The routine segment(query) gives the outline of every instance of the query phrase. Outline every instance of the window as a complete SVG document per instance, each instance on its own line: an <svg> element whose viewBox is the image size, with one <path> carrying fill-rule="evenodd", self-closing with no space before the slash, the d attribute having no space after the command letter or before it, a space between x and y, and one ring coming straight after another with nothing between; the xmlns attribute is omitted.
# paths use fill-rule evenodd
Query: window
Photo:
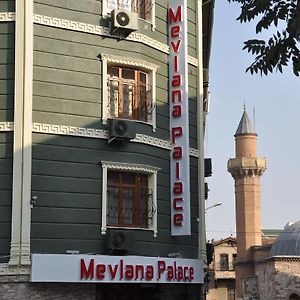
<svg viewBox="0 0 300 300"><path fill-rule="evenodd" d="M232 270L235 270L235 267L237 259L237 254L233 254L232 257Z"/></svg>
<svg viewBox="0 0 300 300"><path fill-rule="evenodd" d="M151 87L147 83L147 73L136 69L114 66L108 66L107 70L108 80L107 84L108 86L108 111L109 117L121 118L138 120L147 122L151 119L151 115L153 111L152 103Z"/></svg>
<svg viewBox="0 0 300 300"><path fill-rule="evenodd" d="M143 122L152 125L154 132L156 128L156 71L158 66L154 64L137 59L123 57L105 54L101 54L102 66L102 120L105 124L109 118L118 118L131 119L139 122Z"/></svg>
<svg viewBox="0 0 300 300"><path fill-rule="evenodd" d="M124 10L134 12L138 14L139 18L146 20L151 21L152 1L150 0L107 0L107 9L109 12L113 10L114 9Z"/></svg>
<svg viewBox="0 0 300 300"><path fill-rule="evenodd" d="M148 223L152 218L153 213L155 209L152 204L152 195L148 183L148 177L146 174L127 172L112 171L108 170L107 175L107 225L118 226L131 226L148 228Z"/></svg>
<svg viewBox="0 0 300 300"><path fill-rule="evenodd" d="M102 234L105 234L107 227L149 230L153 230L156 237L157 232L157 205L156 194L157 174L158 168L143 165L111 162L102 162L103 174L102 199Z"/></svg>
<svg viewBox="0 0 300 300"><path fill-rule="evenodd" d="M223 271L227 271L229 268L228 254L220 254L220 270Z"/></svg>
<svg viewBox="0 0 300 300"><path fill-rule="evenodd" d="M228 296L227 299L230 300L235 300L235 289L233 288L228 288L227 295Z"/></svg>

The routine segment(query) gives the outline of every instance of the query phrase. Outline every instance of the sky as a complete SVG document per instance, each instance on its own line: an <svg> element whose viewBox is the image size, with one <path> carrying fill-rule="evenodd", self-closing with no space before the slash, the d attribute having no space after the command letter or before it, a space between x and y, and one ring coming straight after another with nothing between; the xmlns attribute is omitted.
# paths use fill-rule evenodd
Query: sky
<svg viewBox="0 0 300 300"><path fill-rule="evenodd" d="M288 221L300 221L300 174L300 119L299 115L300 105L300 78L295 76L290 68L285 68L283 73L274 73L267 76L253 75L244 72L253 60L252 55L242 49L244 41L250 38L258 38L255 34L255 23L241 24L236 20L240 10L239 5L235 3L229 3L225 0L216 0L210 68L210 111L207 117L207 127L205 141L205 149L206 157L211 157L213 166L213 176L208 179L210 192L206 204L206 208L218 202L223 202L220 206L209 209L206 213L206 223L207 239L219 239L235 235L235 206L234 183L233 179L227 171L227 160L235 156L234 134L237 128L243 112L243 107L245 102L248 114L255 126L257 134L257 156L267 158L267 169L261 178L261 221L263 229L282 229Z"/></svg>

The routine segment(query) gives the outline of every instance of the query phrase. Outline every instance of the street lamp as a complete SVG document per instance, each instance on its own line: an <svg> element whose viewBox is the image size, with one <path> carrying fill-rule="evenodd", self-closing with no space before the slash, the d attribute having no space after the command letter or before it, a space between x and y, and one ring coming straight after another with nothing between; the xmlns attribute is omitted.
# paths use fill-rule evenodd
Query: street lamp
<svg viewBox="0 0 300 300"><path fill-rule="evenodd" d="M210 209L218 206L222 205L222 202L218 202L214 204L206 208L205 207L205 212Z"/></svg>

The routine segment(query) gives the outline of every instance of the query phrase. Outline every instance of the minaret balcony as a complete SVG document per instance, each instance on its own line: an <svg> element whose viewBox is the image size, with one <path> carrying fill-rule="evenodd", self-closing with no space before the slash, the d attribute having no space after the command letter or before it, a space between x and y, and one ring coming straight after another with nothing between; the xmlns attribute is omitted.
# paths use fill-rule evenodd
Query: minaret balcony
<svg viewBox="0 0 300 300"><path fill-rule="evenodd" d="M266 160L265 158L253 157L238 157L240 158L229 159L227 166L228 172L230 172L234 179L235 178L239 178L247 176L261 176L262 174L266 169Z"/></svg>

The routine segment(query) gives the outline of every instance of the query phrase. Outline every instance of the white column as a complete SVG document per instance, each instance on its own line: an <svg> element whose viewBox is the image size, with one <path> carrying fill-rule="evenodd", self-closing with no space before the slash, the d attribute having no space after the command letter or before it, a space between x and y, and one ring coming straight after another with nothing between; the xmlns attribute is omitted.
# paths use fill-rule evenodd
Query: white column
<svg viewBox="0 0 300 300"><path fill-rule="evenodd" d="M31 195L31 158L32 136L32 105L33 41L33 0L16 0L15 42L15 80L14 115L14 137L13 158L12 215L10 261L10 265L25 265L30 264L30 235L31 213L30 203Z"/></svg>

